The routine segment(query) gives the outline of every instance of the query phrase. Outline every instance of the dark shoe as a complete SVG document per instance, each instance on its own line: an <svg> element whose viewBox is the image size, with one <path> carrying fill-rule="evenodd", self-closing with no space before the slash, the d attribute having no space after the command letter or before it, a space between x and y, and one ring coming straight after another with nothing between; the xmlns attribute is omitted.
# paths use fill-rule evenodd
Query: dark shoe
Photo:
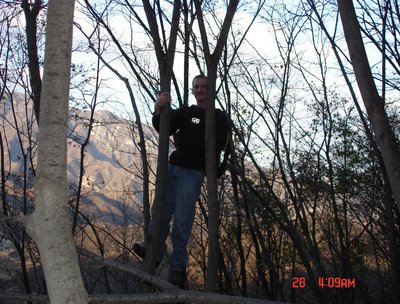
<svg viewBox="0 0 400 304"><path fill-rule="evenodd" d="M168 281L172 284L177 286L182 289L187 289L186 278L186 268L182 269L184 270L178 270L170 269L169 272Z"/></svg>
<svg viewBox="0 0 400 304"><path fill-rule="evenodd" d="M142 245L138 243L135 243L132 248L135 254L139 256L141 259L145 259L146 255L146 251L145 246ZM158 268L160 264L160 261L156 261L155 267Z"/></svg>
<svg viewBox="0 0 400 304"><path fill-rule="evenodd" d="M135 254L136 254L142 259L144 259L146 255L145 247L142 245L138 243L135 243L132 248Z"/></svg>

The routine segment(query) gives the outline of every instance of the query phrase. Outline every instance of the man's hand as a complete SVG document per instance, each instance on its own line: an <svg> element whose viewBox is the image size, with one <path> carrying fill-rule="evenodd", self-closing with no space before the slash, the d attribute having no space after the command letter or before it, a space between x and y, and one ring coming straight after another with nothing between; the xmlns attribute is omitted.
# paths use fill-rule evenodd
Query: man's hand
<svg viewBox="0 0 400 304"><path fill-rule="evenodd" d="M161 92L157 97L157 99L155 105L154 104L155 115L159 115L160 113L161 108L165 105L171 102L171 97L169 93L167 92Z"/></svg>

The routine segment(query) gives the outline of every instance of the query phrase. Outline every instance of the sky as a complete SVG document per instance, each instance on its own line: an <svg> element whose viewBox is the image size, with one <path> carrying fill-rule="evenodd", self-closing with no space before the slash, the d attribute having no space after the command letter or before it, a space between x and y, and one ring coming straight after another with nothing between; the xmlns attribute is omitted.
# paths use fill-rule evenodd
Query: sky
<svg viewBox="0 0 400 304"><path fill-rule="evenodd" d="M256 57L262 58L273 65L285 65L277 46L276 37L283 48L281 50L285 50L285 44L289 34L298 34L296 41L296 57L301 58L303 72L307 73L311 79L320 72L316 63L315 51L308 30L309 25L305 25L304 29L298 30L302 25L292 23L296 20L285 15L287 22L283 27L276 22L273 28L267 18L273 17L277 20L283 16L277 16L273 10L263 11L264 18L259 18L251 27L246 37L247 41L242 46L240 50L241 57L250 62ZM128 22L118 9L114 9L108 20L113 27L113 31L120 41L130 43L140 50L138 53L146 64L146 68L157 72L157 66L154 51L149 43L140 26L136 25L129 26ZM121 116L133 118L132 107L125 85L107 68L103 68L100 76L103 82L107 84L107 88L101 91L102 97L110 101L103 107ZM319 42L320 51L322 48L327 56L328 74L327 80L339 88L343 88L342 93L348 91L336 63L336 59L327 41L325 47ZM243 31L252 20L252 15L250 10L241 9L235 16L234 23L231 32ZM129 74L130 68L119 59L112 50L112 44L107 44L109 52L107 56L114 66L125 76L130 77L132 85L134 80ZM148 123L152 108L151 104L144 103L141 95L136 90L136 100L143 117L147 118ZM178 77L183 74L182 44L178 41L174 70ZM73 52L73 62L86 65L95 63L94 55ZM80 12L78 0L75 21L86 29L90 29L90 20ZM274 1L278 5L284 5L291 10L293 14L297 13L296 8L300 1ZM379 58L373 48L367 45L370 56L371 64L375 63ZM87 41L76 27L74 33L75 45L81 41ZM218 6L215 10L215 14L220 16L221 20L226 11ZM298 91L302 90L303 83L293 81L293 90L298 83ZM198 70L192 67L190 78L198 74ZM296 30L292 31L288 30L293 25ZM190 103L195 103L194 99L190 96ZM298 107L296 112L306 111ZM333 24L328 25L333 32ZM319 81L317 76L314 81ZM313 32L317 33L317 27ZM344 38L340 41L344 44ZM272 3L267 1L268 6ZM335 20L334 16L330 17ZM195 28L197 32L197 24Z"/></svg>
<svg viewBox="0 0 400 304"><path fill-rule="evenodd" d="M260 19L253 24L248 33L246 38L248 43L243 44L241 51L241 55L250 59L255 56L261 56L275 60L280 56L276 46L274 34L284 40L283 33L275 32L267 23ZM154 65L149 67L156 72L157 68L154 52L151 48L149 50L148 39L143 34L143 30L138 26L131 29L123 16L116 11L115 13L109 20L117 37L122 41L130 42L132 31L135 47L144 50L139 54L146 57ZM123 103L128 112L131 107L125 86L121 81L115 79L115 75L110 71L104 69L101 74L104 79L111 80L110 88L112 89L111 97ZM233 27L231 32L237 32L242 31L251 23L252 15L249 10L241 10L236 14ZM177 75L182 75L183 66L182 45L178 41L174 70ZM77 63L86 64L95 60L91 55L79 53L73 53L73 62ZM87 23L87 17L83 16L78 8L75 15L75 20L85 28ZM75 43L86 40L77 28L75 28L74 35L74 39ZM118 70L123 73L130 69L123 64L117 60L113 64L117 66ZM215 12L222 19L225 13L225 9L217 8ZM196 68L192 68L189 77L191 78L200 72ZM282 1L286 5L292 5L298 1ZM308 46L305 44L300 48L307 50ZM196 24L193 29L198 32ZM194 99L191 98L190 102L194 103ZM209 39L212 44L215 40ZM110 55L109 59L116 56ZM255 55L256 51L259 54ZM302 56L307 56L306 53Z"/></svg>

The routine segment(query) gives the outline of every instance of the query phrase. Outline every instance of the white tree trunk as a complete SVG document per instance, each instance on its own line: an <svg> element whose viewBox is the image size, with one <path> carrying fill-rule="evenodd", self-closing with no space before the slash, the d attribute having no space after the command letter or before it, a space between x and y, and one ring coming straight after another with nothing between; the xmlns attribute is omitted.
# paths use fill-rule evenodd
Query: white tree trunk
<svg viewBox="0 0 400 304"><path fill-rule="evenodd" d="M48 6L47 28L45 52L45 60L40 112L38 160L37 177L35 188L35 212L26 218L24 222L27 231L38 245L42 266L44 271L49 298L51 303L88 303L88 296L83 284L76 251L72 235L68 202L67 171L67 130L72 37L74 4L74 0L50 0Z"/></svg>

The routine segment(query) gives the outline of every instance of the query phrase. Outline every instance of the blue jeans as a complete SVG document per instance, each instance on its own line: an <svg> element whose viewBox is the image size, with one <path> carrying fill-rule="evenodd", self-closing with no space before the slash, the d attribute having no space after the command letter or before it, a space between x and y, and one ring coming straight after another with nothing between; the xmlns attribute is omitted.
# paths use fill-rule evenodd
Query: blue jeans
<svg viewBox="0 0 400 304"><path fill-rule="evenodd" d="M165 242L170 230L170 223L173 218L171 237L173 247L173 251L169 263L169 269L182 270L187 266L188 258L187 247L191 233L194 219L196 202L199 197L204 178L204 171L186 169L169 163L168 172L168 185L166 191L163 219L162 220L160 247L160 259L166 254L166 246Z"/></svg>

